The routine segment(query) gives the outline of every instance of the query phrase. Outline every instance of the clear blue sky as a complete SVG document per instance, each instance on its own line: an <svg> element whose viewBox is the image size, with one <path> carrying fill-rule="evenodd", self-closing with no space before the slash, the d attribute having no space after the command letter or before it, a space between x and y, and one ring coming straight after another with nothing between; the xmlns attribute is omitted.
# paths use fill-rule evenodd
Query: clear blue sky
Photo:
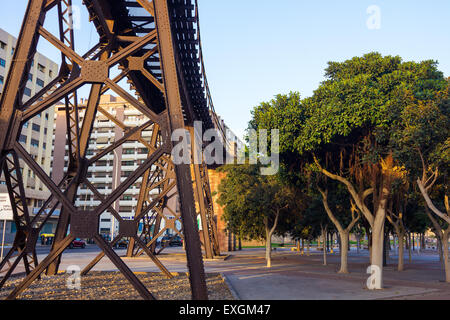
<svg viewBox="0 0 450 320"><path fill-rule="evenodd" d="M446 76L450 76L450 0L425 1L421 0L307 0L230 0L226 1L212 0L199 0L201 30L207 73L217 111L237 134L242 136L250 118L250 110L261 102L269 100L276 94L299 90L303 96L309 96L323 79L324 70L328 61L340 61L372 51L378 51L383 54L399 55L406 60L434 59L440 61L440 68ZM0 13L0 27L14 35L18 34L23 14L27 1L23 0L3 1ZM86 14L82 12L81 36L76 44L82 51L95 41L91 26L86 22ZM377 5L381 13L381 29L370 30L366 24L371 15L366 12L370 5ZM58 62L58 54L42 44L39 49ZM48 21L54 24L55 19L50 16Z"/></svg>

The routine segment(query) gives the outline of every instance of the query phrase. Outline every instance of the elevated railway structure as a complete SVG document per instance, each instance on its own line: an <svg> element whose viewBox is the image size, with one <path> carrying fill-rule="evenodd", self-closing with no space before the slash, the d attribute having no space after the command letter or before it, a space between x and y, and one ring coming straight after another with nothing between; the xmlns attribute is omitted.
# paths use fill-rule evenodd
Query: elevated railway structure
<svg viewBox="0 0 450 320"><path fill-rule="evenodd" d="M29 0L13 59L0 101L0 163L10 197L17 231L13 246L0 265L0 288L4 285L19 264L23 263L27 276L10 294L8 299L15 299L45 272L50 276L58 273L63 251L77 238L92 238L101 250L101 254L82 270L86 275L104 256L108 257L144 299L155 299L150 290L140 281L112 248L122 238L130 239L128 257L146 253L169 279L171 274L160 261L154 250L155 241L161 235L160 224L163 219L167 228L173 227L174 220L167 220L163 212L169 208L168 201L177 195L179 201L179 211L172 214L183 224L180 233L184 239L193 299L208 299L201 244L208 259L220 254L215 231L214 214L206 164L175 164L170 154L176 142L171 141L171 133L179 128L191 133L195 121L201 121L204 129L221 128L215 114L204 69L199 30L197 0L84 0L83 3L98 34L99 41L86 52L79 53L75 45L76 31L72 25L72 0ZM60 181L55 181L25 149L19 139L22 127L27 121L44 113L49 108L60 102L65 104L67 131L68 168ZM88 169L112 153L123 144L135 140L148 148L148 158L108 195L96 189L88 177ZM46 41L61 53L61 67L57 78L24 103L24 90L39 41ZM147 121L139 127L128 127L99 106L100 96L108 92L113 92L142 113ZM123 137L114 141L94 155L88 155L87 150L92 134L93 123L97 113L101 113L123 130ZM20 166L25 162L51 194L37 214L31 215L28 209ZM57 209L59 213L55 237L50 253L41 261L37 260L36 243L43 226ZM138 183L140 188L136 214L133 220L124 220L113 206L125 191ZM109 242L100 236L98 228L100 216L106 212L112 214L119 224L119 235ZM80 186L90 189L100 204L89 212L74 205ZM77 94L82 87L88 87L89 97L81 120ZM50 12L56 12L58 19L58 28L56 32L46 28L45 21ZM197 220L198 212L201 216L203 233L198 233ZM146 130L152 130L150 139L141 133ZM182 136L182 141L190 141L187 136ZM224 141L226 147L226 135L221 131ZM137 229L143 223L143 232Z"/></svg>

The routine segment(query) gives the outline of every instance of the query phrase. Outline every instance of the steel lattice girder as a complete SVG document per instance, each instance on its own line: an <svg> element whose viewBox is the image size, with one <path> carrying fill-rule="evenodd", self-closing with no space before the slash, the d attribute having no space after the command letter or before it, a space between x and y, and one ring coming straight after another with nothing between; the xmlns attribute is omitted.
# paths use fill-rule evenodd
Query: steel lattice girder
<svg viewBox="0 0 450 320"><path fill-rule="evenodd" d="M28 6L0 103L0 136L1 164L11 196L15 221L18 229L14 246L0 266L0 272L8 264L9 268L0 285L4 284L20 260L24 260L27 276L23 282L15 288L8 298L13 300L46 270L51 275L58 271L61 254L76 237L91 237L145 299L155 298L111 248L119 238L108 243L99 235L97 226L100 215L108 209L119 222L119 236L132 238L167 276L172 276L137 235L137 223L153 210L159 212L165 196L176 186L180 200L180 207L193 299L208 299L198 230L195 221L196 215L190 165L171 165L170 156L172 146L170 132L191 126L194 120L201 120L207 129L213 126L202 81L196 46L192 1L160 0L115 1L114 6L105 0L83 0L99 34L99 43L81 57L74 49L74 32L67 23L71 0L29 0ZM68 172L56 184L18 141L23 124L61 100L65 103L69 158ZM87 171L90 165L129 140L140 140L139 132L151 126L155 137L149 144L149 158L108 196L102 196L88 180ZM130 129L123 126L124 137L89 160L86 155L96 113L103 113L114 122L114 117L98 106L101 95L109 90L115 92L150 120L143 127ZM24 104L22 98L33 56L40 38L45 39L61 52L62 64L58 77ZM150 182L151 171L156 165L163 173L163 182L157 185L161 195L151 201L144 191L138 200L143 204L134 221L124 221L111 205L140 178L144 178L146 184L155 186L155 182ZM33 219L29 217L19 165L19 156L52 194ZM61 208L55 239L50 254L38 264L34 250L39 232L57 208ZM208 184L197 167L197 195L205 221L210 221L212 204ZM82 211L75 207L75 199L80 185L86 185L101 203L94 211ZM78 122L77 89L86 85L91 86L86 112L80 128ZM54 8L58 10L59 38L43 27L46 13ZM112 80L109 76L110 69L117 65L122 72ZM134 94L121 87L118 83L126 77ZM146 15L133 16L133 8L144 8ZM101 259L101 255L82 271L87 272ZM204 238L215 242L215 235L208 234ZM210 224L204 232L215 232ZM11 265L15 250L19 254ZM69 225L71 230L67 236Z"/></svg>

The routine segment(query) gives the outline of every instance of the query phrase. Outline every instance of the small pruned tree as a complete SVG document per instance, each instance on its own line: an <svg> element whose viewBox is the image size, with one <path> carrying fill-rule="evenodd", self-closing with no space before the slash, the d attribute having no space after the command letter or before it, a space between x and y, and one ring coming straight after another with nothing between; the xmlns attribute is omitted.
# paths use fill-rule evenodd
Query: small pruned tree
<svg viewBox="0 0 450 320"><path fill-rule="evenodd" d="M408 192L409 186L406 180L399 180L397 184L393 189L392 195L389 202L387 210L387 218L397 236L398 240L398 271L404 271L404 257L405 239L407 232L404 221L408 198Z"/></svg>
<svg viewBox="0 0 450 320"><path fill-rule="evenodd" d="M264 176L260 175L260 168L256 165L241 165L237 166L226 166L220 169L228 174L219 186L219 198L218 203L224 207L224 213L223 218L227 222L229 230L239 235L241 239L252 240L260 240L264 239L266 244L266 260L268 269L272 266L271 245L273 235L277 233L281 221L286 221L290 214L298 214L299 200L302 198L295 194L293 189L281 183L278 176Z"/></svg>
<svg viewBox="0 0 450 320"><path fill-rule="evenodd" d="M323 205L327 214L329 218L333 223L337 230L339 234L341 242L340 250L341 262L339 273L345 274L349 273L348 268L349 237L350 233L353 229L361 217L360 213L353 201L350 199L351 207L348 209L344 207L344 210L349 212L351 214L351 218L346 227L341 221L339 221L338 217L333 211L330 207L329 202L329 193L328 189L323 190L319 187L317 187L319 191L322 196ZM341 210L343 208L341 205Z"/></svg>

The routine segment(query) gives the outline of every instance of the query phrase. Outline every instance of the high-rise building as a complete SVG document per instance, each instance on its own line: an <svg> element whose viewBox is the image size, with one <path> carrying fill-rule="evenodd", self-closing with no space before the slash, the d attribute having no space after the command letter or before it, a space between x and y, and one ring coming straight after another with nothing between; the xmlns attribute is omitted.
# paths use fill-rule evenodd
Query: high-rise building
<svg viewBox="0 0 450 320"><path fill-rule="evenodd" d="M24 126L19 140L45 172L50 173L53 130L54 122L54 108L50 108L27 122ZM24 102L37 93L54 79L58 74L58 64L49 59L40 53L36 53L32 62L32 66L28 77L28 81L24 93ZM32 215L39 209L50 194L49 190L37 179L34 174L27 165L21 162L21 165L26 196L30 214ZM2 29L0 27L0 92L2 92L8 73L12 61L17 39ZM15 230L15 223L8 222L6 228L5 237L7 242L12 241ZM3 177L0 180L0 194L7 194L7 189ZM50 233L53 227L51 223L44 227L43 232Z"/></svg>
<svg viewBox="0 0 450 320"><path fill-rule="evenodd" d="M137 141L128 141L111 153L99 160L89 168L87 177L91 184L105 197L110 194L137 169L147 159L149 151L143 144ZM65 106L56 106L55 121L52 178L57 184L62 178L67 169L69 161L68 146L66 146L65 135L66 125ZM123 130L102 112L98 112L95 119L91 139L88 146L87 157L90 158L123 137ZM109 95L103 95L100 100L99 105L100 110L104 110L115 119L127 127L132 128L143 125L148 119L123 99ZM135 216L142 178L129 188L119 200L114 203L113 208L125 219L131 219ZM94 210L101 203L86 185L81 185L74 205L82 210ZM112 214L104 213L100 218L100 234L110 238L113 227L117 232L118 225L113 223ZM79 123L83 121L87 101L81 100L78 105L79 109ZM147 141L151 140L152 132L151 128L142 131L142 138ZM176 203L173 208L176 209Z"/></svg>
<svg viewBox="0 0 450 320"><path fill-rule="evenodd" d="M123 124L128 128L135 128L143 125L149 120L143 114L121 98L108 95L103 95L100 100L99 107L93 126L91 138L88 144L87 158L91 158L109 146L123 137L123 130L117 123ZM93 165L89 167L87 177L89 181L101 195L105 197L110 194L138 168L148 157L149 150L139 141L127 141L113 152L96 161ZM55 125L54 129L52 178L55 183L59 183L67 171L69 160L68 146L66 144L66 117L64 105L57 105L55 115ZM113 204L113 208L126 220L131 219L135 216L142 179L138 179L133 186L126 191L120 199ZM81 210L91 211L100 205L100 201L86 185L81 184L74 205ZM234 155L242 148L243 144L218 116L218 124L231 142L228 151ZM117 234L118 225L114 223L111 213L106 212L100 216L100 234L109 238L114 228ZM170 197L168 204L171 210L164 211L164 215L169 219L173 218L173 212L179 213L178 197ZM79 114L79 123L83 122L87 100L82 100L78 102ZM142 131L142 138L150 143L152 135L152 125L147 129ZM181 231L181 226L177 221L176 228ZM164 219L160 227L163 228L165 224ZM171 229L167 232L173 233Z"/></svg>

